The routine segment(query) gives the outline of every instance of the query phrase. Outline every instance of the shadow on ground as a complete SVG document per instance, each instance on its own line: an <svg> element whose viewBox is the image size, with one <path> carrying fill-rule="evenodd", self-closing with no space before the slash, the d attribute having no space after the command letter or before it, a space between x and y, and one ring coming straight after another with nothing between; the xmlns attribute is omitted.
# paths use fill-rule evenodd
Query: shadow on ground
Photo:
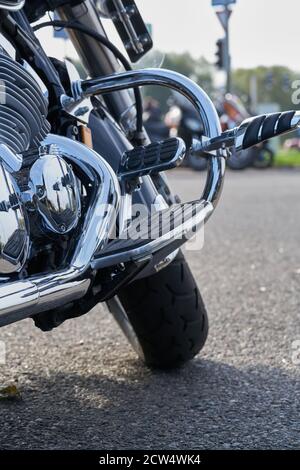
<svg viewBox="0 0 300 470"><path fill-rule="evenodd" d="M117 370L123 370L122 374L98 375L59 372L51 371L49 377L30 375L21 390L23 399L18 402L0 402L2 436L7 436L0 444L1 449L30 448L47 449L56 448L71 449L78 448L101 449L137 449L270 448L300 448L299 401L300 381L279 369L260 366L243 370L221 363L205 360L196 360L184 369L167 373L150 371L139 363L132 361L116 365Z"/></svg>

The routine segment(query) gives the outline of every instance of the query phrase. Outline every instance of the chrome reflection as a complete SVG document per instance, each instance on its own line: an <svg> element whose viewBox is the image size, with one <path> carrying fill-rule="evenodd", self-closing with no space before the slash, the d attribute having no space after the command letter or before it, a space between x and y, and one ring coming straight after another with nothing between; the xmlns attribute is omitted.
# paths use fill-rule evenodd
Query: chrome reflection
<svg viewBox="0 0 300 470"><path fill-rule="evenodd" d="M27 260L29 247L29 236L25 216L16 191L14 180L1 163L0 166L0 274L12 274L20 271Z"/></svg>
<svg viewBox="0 0 300 470"><path fill-rule="evenodd" d="M210 138L221 136L221 125L215 107L205 91L190 79L176 72L164 69L145 69L126 72L103 77L98 79L90 79L73 83L73 90L74 98L78 100L98 94L109 93L139 86L153 85L162 86L174 89L183 95L192 103L199 114L199 117L203 123L205 135ZM200 199L204 202L211 203L213 208L215 208L221 195L225 170L225 161L226 153L221 149L208 156L208 171L206 185L203 193Z"/></svg>
<svg viewBox="0 0 300 470"><path fill-rule="evenodd" d="M69 232L77 226L79 221L81 207L80 194L77 181L71 166L67 164L65 160L59 156L55 155L43 155L34 163L30 171L29 180L29 185L31 194L32 204L42 218L45 229L58 234L64 234Z"/></svg>
<svg viewBox="0 0 300 470"><path fill-rule="evenodd" d="M25 0L3 0L1 1L0 2L0 9L3 9L11 11L17 11L21 9L25 4Z"/></svg>
<svg viewBox="0 0 300 470"><path fill-rule="evenodd" d="M89 289L91 276L89 269L93 255L107 243L111 229L115 221L115 214L119 211L120 199L120 190L118 181L114 172L107 162L99 155L84 145L61 136L48 135L43 144L56 146L64 157L81 168L89 178L94 189L92 200L88 208L77 245L69 261L68 267L64 270L46 275L35 276L25 280L0 285L0 327L43 311L49 310L83 297Z"/></svg>

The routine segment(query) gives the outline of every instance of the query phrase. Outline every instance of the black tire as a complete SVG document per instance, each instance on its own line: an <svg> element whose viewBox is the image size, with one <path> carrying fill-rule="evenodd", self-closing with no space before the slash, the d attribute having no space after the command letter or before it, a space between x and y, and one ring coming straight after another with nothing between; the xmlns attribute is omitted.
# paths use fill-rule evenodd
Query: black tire
<svg viewBox="0 0 300 470"><path fill-rule="evenodd" d="M257 156L253 163L253 166L258 169L265 169L270 168L273 166L274 162L274 156L275 156L273 151L270 147L266 146L262 147L264 148L259 149Z"/></svg>
<svg viewBox="0 0 300 470"><path fill-rule="evenodd" d="M252 165L256 154L252 153L257 151L251 148L250 149L244 150L241 152L236 152L234 149L229 157L228 156L227 163L228 167L233 170L243 170Z"/></svg>
<svg viewBox="0 0 300 470"><path fill-rule="evenodd" d="M193 170L198 171L205 171L207 168L207 158L205 157L198 156L194 154L191 152L188 156L188 166L192 168Z"/></svg>
<svg viewBox="0 0 300 470"><path fill-rule="evenodd" d="M180 251L174 261L166 268L150 277L135 281L121 290L118 294L119 299L138 340L146 364L152 367L163 368L171 368L178 367L194 357L204 346L208 332L208 322L207 313L201 295L188 265L183 255Z"/></svg>

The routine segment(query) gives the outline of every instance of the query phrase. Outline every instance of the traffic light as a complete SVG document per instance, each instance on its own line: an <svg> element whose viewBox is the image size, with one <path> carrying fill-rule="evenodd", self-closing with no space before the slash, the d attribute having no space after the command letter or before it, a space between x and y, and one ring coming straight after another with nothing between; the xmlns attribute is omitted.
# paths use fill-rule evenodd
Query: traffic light
<svg viewBox="0 0 300 470"><path fill-rule="evenodd" d="M219 39L216 44L217 46L217 51L215 55L216 55L217 59L215 64L218 69L222 70L226 68L226 39L224 38L220 39Z"/></svg>
<svg viewBox="0 0 300 470"><path fill-rule="evenodd" d="M291 84L291 79L289 74L287 73L283 75L282 80L282 90L286 93L288 93L291 89L292 85Z"/></svg>
<svg viewBox="0 0 300 470"><path fill-rule="evenodd" d="M274 85L274 75L272 71L270 71L266 74L265 79L265 87L268 91L272 90L272 89Z"/></svg>

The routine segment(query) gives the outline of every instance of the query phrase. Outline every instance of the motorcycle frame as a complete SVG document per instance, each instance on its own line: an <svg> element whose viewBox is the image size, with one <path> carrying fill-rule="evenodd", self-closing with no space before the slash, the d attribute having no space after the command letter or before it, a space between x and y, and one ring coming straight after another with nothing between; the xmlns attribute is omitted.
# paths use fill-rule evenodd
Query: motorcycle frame
<svg viewBox="0 0 300 470"><path fill-rule="evenodd" d="M107 91L110 102L109 110L113 116L105 120L101 119L96 122L98 134L102 125L102 132L106 132L108 137L106 141L99 144L94 148L103 158L107 155L114 155L106 160L115 168L125 153L132 145L126 137L125 133L130 134L130 121L136 115L132 114L129 120L125 120L129 125L127 129L123 125L123 130L115 123L114 118L120 120L127 113L132 113L134 105L129 89L133 87L135 80L137 86L155 82L159 85L168 86L179 90L183 89L201 113L201 101L204 100L204 108L210 113L203 111L207 119L206 125L209 137L213 137L220 134L219 123L212 104L204 92L189 80L167 71L162 72L156 71L145 77L132 74L123 74L123 83L109 83ZM14 13L11 17L4 14L3 28L7 34L8 38L12 38L17 51L24 59L29 61L38 74L44 79L50 95L50 110L52 114L51 127L60 134L63 120L72 121L72 117L67 116L58 97L64 93L58 74L34 35L24 12ZM82 291L89 308L91 305L91 295L95 303L108 299L114 296L120 286L132 281L139 275L148 276L156 271L157 264L164 267L173 260L169 253L174 252L184 243L184 239L180 241L174 240L168 247L162 246L155 252L155 256L144 259L128 262L124 267L126 272L118 272L119 278L113 284L109 281L110 273L115 271L118 261L106 269L102 269L97 260L92 265L94 271L101 271L100 281L102 286L104 281L105 289L100 296L96 297L87 280L77 298L82 299ZM89 67L100 67L93 74L96 78L107 77L108 71L112 72L109 77L116 76L117 62L105 48L96 41L76 31L72 41L80 43L81 52ZM212 157L206 190L207 202L203 214L206 219L212 212L220 194L225 167L224 153L221 151ZM151 211L151 207L161 196L151 176L144 176L140 190L135 193L137 200ZM16 316L11 316L12 308L9 304L2 318L4 325L24 317L29 315L23 309L22 302ZM103 35L103 29L99 17L91 15L93 3L89 0L83 4L88 7L89 14L84 20L98 22L97 32ZM69 21L72 17L62 16L68 12L74 13L69 6L63 11L59 9L61 16ZM32 307L37 300L38 292L34 291L32 302L28 308L34 313ZM51 307L51 298L45 302L44 313ZM87 50L91 51L92 45L98 60L94 60L90 51L87 55ZM159 184L166 184L163 177L159 176ZM20 296L23 300L23 286L20 286ZM70 279L73 283L74 277L71 271ZM36 314L41 311L38 304ZM26 289L32 289L32 285L28 285ZM106 60L100 60L106 54ZM69 285L73 292L74 285ZM166 200L162 206L165 210ZM105 274L108 281L105 283Z"/></svg>

